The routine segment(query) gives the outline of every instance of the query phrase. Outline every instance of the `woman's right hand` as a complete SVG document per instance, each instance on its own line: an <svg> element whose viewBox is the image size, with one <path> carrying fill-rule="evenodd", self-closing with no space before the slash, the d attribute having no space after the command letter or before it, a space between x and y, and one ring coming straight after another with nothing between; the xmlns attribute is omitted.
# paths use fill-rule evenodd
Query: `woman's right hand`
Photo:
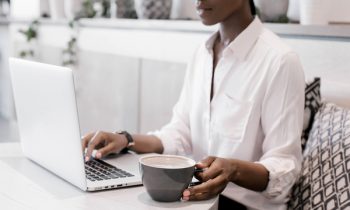
<svg viewBox="0 0 350 210"><path fill-rule="evenodd" d="M107 132L101 131L97 131L99 132L94 132L90 133L83 137L82 142L82 147L84 152L86 148L88 150L87 151L85 155L85 161L89 161L91 157L93 150L96 149L97 151L95 157L95 158L99 159L111 153L117 153L119 152L127 146L128 142L125 136L121 134Z"/></svg>

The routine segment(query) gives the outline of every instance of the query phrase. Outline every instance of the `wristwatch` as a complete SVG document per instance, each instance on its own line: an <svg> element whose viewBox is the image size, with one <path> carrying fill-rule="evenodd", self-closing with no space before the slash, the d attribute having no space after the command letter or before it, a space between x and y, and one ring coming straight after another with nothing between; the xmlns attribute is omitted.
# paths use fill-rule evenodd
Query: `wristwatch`
<svg viewBox="0 0 350 210"><path fill-rule="evenodd" d="M131 135L126 131L121 131L117 132L117 133L125 136L127 140L128 143L126 147L120 151L123 153L127 152L129 149L131 147L135 145L135 143Z"/></svg>

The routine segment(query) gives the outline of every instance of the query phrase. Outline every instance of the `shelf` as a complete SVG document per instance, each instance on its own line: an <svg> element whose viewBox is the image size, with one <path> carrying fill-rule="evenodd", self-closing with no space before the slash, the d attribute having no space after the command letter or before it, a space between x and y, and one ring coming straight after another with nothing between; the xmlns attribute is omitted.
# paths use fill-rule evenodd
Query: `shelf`
<svg viewBox="0 0 350 210"><path fill-rule="evenodd" d="M78 24L82 27L113 29L147 30L164 31L173 31L195 33L213 33L218 27L217 25L213 26L205 26L199 21L171 20L152 20L118 19L99 19L81 19ZM320 25L310 25L308 26L296 24L265 23L265 26L277 34L284 36L304 36L334 38L350 38L350 24L339 24L322 26ZM42 24L59 25L68 25L68 21L64 19L60 20L41 19L39 22ZM27 23L30 21L22 20L11 20L10 23L17 23L22 24ZM10 20L0 21L0 23L8 23Z"/></svg>

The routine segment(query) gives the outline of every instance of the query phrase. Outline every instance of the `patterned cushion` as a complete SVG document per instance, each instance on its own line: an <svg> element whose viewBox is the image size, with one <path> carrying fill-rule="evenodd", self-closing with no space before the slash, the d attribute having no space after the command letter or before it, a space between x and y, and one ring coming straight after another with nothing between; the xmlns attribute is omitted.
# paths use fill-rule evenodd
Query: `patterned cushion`
<svg viewBox="0 0 350 210"><path fill-rule="evenodd" d="M316 78L311 82L306 84L305 93L305 99L304 118L303 129L301 143L303 149L304 149L313 123L314 117L321 105L320 83L320 78Z"/></svg>
<svg viewBox="0 0 350 210"><path fill-rule="evenodd" d="M350 119L350 110L345 109L333 104L327 103L321 107L316 115L305 150L303 154L304 158L303 161L301 174L293 189L289 205L289 209L308 210L306 209L335 210L350 209Z"/></svg>
<svg viewBox="0 0 350 210"><path fill-rule="evenodd" d="M135 1L136 5L136 8L135 8L137 12L138 18L143 19L169 19L171 10L172 2L172 0L137 0Z"/></svg>

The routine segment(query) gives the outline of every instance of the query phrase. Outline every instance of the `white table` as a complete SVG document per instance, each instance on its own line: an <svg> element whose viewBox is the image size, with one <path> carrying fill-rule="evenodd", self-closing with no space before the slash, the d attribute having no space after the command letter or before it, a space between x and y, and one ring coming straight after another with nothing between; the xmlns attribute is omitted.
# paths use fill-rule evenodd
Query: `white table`
<svg viewBox="0 0 350 210"><path fill-rule="evenodd" d="M80 209L87 210L132 209L178 209L178 208L191 210L206 209L217 209L218 203L218 198L199 202L180 202L164 203L153 201L142 186L95 192L84 192L56 176L24 157L21 150L19 143L0 143L0 209L8 210L27 209L25 210L56 209L75 210Z"/></svg>

